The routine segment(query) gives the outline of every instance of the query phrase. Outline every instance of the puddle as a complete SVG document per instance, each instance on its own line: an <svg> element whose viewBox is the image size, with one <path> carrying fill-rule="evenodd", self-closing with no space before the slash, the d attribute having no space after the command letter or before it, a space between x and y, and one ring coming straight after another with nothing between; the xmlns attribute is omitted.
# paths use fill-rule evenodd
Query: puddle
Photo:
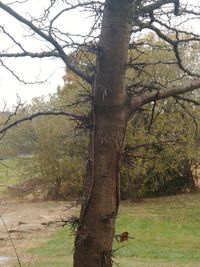
<svg viewBox="0 0 200 267"><path fill-rule="evenodd" d="M10 260L11 260L11 257L1 256L0 257L0 266L4 266L4 264Z"/></svg>

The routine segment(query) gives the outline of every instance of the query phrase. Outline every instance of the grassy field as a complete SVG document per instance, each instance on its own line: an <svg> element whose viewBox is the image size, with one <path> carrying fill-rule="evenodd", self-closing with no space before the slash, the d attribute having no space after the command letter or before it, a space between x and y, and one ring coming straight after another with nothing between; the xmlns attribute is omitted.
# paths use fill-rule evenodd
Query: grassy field
<svg viewBox="0 0 200 267"><path fill-rule="evenodd" d="M116 250L114 261L122 267L162 267L183 266L185 267L200 266L200 194L188 195L175 197L163 198L148 200L138 203L122 203L117 221L117 234L128 230L130 237L134 238L122 243L115 242L114 246ZM47 240L43 242L40 246L29 251L31 256L34 251L34 255L30 267L72 267L72 259L73 237L67 228L59 229Z"/></svg>
<svg viewBox="0 0 200 267"><path fill-rule="evenodd" d="M17 165L19 164L19 160L21 159L9 159L7 160L1 160L0 163L0 192L5 192L6 188L7 189L5 186L14 185L18 182L19 176L19 174L17 170Z"/></svg>

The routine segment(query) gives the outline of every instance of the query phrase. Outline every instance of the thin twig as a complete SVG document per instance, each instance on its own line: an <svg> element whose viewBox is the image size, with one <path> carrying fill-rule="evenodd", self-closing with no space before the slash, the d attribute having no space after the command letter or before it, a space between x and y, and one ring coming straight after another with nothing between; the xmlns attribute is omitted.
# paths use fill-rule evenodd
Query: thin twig
<svg viewBox="0 0 200 267"><path fill-rule="evenodd" d="M17 259L19 267L23 267L22 266L19 255L16 248L10 233L4 220L1 214L0 217L0 218L3 224L7 234L11 243Z"/></svg>

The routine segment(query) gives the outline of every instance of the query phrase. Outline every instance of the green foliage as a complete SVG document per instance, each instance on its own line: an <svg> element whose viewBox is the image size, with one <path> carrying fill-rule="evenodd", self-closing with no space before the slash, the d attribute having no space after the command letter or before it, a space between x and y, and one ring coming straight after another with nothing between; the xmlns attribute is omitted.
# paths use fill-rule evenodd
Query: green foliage
<svg viewBox="0 0 200 267"><path fill-rule="evenodd" d="M158 101L149 104L140 109L133 117L128 126L126 137L126 142L122 167L121 172L122 182L121 180L122 197L135 199L147 196L154 196L174 194L187 191L191 191L195 189L193 174L190 168L199 161L200 157L197 147L199 146L198 134L198 128L200 115L198 109L194 104L186 103L179 99L168 99L163 101ZM154 87L159 86L167 87L184 84L184 77L182 72L174 63L176 59L166 43L156 37L153 33L139 37L141 43L146 45L141 47L140 53L136 50L132 49L129 55L129 61L135 63L135 68L130 70L129 69L127 81L133 85L128 87L128 91L130 95L139 95L147 90L142 84L149 83L149 79ZM193 71L197 71L198 60L195 57L198 48L195 42L193 44L194 51L189 47L187 43L181 46L180 50L183 55L183 59L186 63L190 55L194 58ZM199 99L199 95L193 92L184 96L192 99ZM166 66L165 62L172 62Z"/></svg>
<svg viewBox="0 0 200 267"><path fill-rule="evenodd" d="M134 199L146 196L154 196L175 194L183 192L195 190L195 184L191 169L193 164L199 160L199 154L197 150L198 142L198 131L196 128L199 118L199 110L191 105L187 104L188 113L175 104L171 99L164 103L158 102L153 115L151 110L153 106L149 105L144 111L138 113L129 124L128 129L122 170L121 174L122 178L122 194L123 198L130 197ZM197 119L194 123L192 116Z"/></svg>
<svg viewBox="0 0 200 267"><path fill-rule="evenodd" d="M30 155L34 153L34 135L33 130L30 123L25 122L25 123L19 125L12 128L12 130L8 130L5 135L1 136L2 137L0 144L0 158L3 159L8 159L15 158L20 156L21 157ZM15 116L12 112L8 112L0 113L0 118L1 124L8 124L13 122L23 117L28 115L28 114L24 112L24 108L22 107Z"/></svg>
<svg viewBox="0 0 200 267"><path fill-rule="evenodd" d="M132 49L129 53L129 60L130 64L135 64L127 71L127 78L128 82L135 83L136 86L139 83L148 84L152 84L152 86L157 85L164 88L167 86L179 85L184 84L185 81L188 81L188 77L186 77L185 73L181 70L177 64L177 60L174 53L172 51L170 45L158 37L155 33L152 32L147 34L142 33L138 35L138 41L141 45L136 48L138 49ZM183 42L179 44L179 52L184 66L189 69L194 73L198 73L199 67L199 49L198 42L194 40L193 42ZM129 90L131 94L135 94L138 90L133 86L133 90ZM186 39L187 38L183 32L179 37L182 39ZM169 33L171 39L176 41L176 37ZM144 93L145 89L139 91Z"/></svg>
<svg viewBox="0 0 200 267"><path fill-rule="evenodd" d="M76 155L74 155L73 148L74 143L65 143L64 138L61 138L60 132L61 128L49 128L48 122L52 123L54 120L54 118L48 118L45 124L45 132L41 133L37 133L37 138L36 151L31 159L27 163L26 165L21 165L21 170L23 174L23 177L28 177L34 180L38 180L39 187L37 187L42 194L44 198L53 199L67 199L80 195L81 189L81 185L83 169L82 159ZM53 124L58 126L58 121Z"/></svg>
<svg viewBox="0 0 200 267"><path fill-rule="evenodd" d="M68 199L72 197L80 196L83 173L84 173L85 155L87 144L87 134L81 122L73 122L69 116L41 116L33 120L21 124L6 133L1 143L0 157L4 159L16 157L24 157L24 161L18 165L22 178L22 182L35 187L35 196L42 194L43 198L56 199ZM42 97L32 99L31 104L20 107L14 116L11 112L0 114L1 124L6 123L6 121L12 122L18 119L29 116L34 113L39 113L45 111L53 110L57 111L61 110L76 114L87 114L88 110L89 92L88 88L80 89L80 83L74 77L74 80L66 80L62 89L58 88L57 93L49 96L46 100Z"/></svg>
<svg viewBox="0 0 200 267"><path fill-rule="evenodd" d="M192 190L195 188L193 176L191 169L194 165L198 166L200 157L197 147L199 143L198 137L199 111L193 104L185 104L180 100L168 99L147 105L136 113L128 125L125 150L121 172L121 188L122 198L129 198L135 199L147 196L155 196L173 194ZM20 167L26 180L29 177L38 181L45 197L56 199L60 198L64 199L80 195L86 157L88 134L85 128L89 126L82 122L73 122L67 117L60 117L49 116L39 118L21 125L6 134L1 145L0 156L4 158L13 157L17 155L32 155L33 157ZM173 62L175 59L165 42L158 40L155 35L150 34L139 37L141 43L145 43L138 56L138 51L132 49L129 55L129 60L133 59L136 68L128 71L127 83L135 82L133 88L128 89L129 94L139 94L146 89L137 85L150 79L153 85L171 86L183 83L182 71L178 69L176 65L171 64L167 68L162 62ZM38 112L49 110L62 110L77 114L88 114L90 110L91 98L91 92L75 75L68 71L63 78L65 83L62 88L58 88L56 94L49 96L48 100L41 98L34 98L31 104L21 108L12 120ZM181 51L186 62L188 58L188 53L192 54L191 47L188 51L185 43ZM0 118L3 123L10 114L1 114ZM188 97L198 99L197 93L189 93ZM193 66L195 71L197 66L195 57ZM79 53L80 60L84 60L84 55ZM89 55L88 59L91 63L94 59ZM198 49L194 41L193 50Z"/></svg>
<svg viewBox="0 0 200 267"><path fill-rule="evenodd" d="M81 133L75 128L76 124L72 121L70 117L64 116L42 116L26 124L27 129L28 128L34 142L33 149L34 153L31 159L26 165L22 165L21 168L24 178L28 176L33 180L37 180L40 186L40 192L42 192L44 198L53 199L68 199L74 197L80 196L81 192L82 179L84 171L84 160L83 149L86 145L87 139L87 135ZM62 89L58 89L57 94L51 96L48 101L45 102L42 98L35 98L29 106L24 110L29 114L46 110L59 110L61 109L68 112L81 114L87 111L87 107L84 106L78 110L76 104L73 104L79 99L78 95L81 91L72 83L67 83Z"/></svg>

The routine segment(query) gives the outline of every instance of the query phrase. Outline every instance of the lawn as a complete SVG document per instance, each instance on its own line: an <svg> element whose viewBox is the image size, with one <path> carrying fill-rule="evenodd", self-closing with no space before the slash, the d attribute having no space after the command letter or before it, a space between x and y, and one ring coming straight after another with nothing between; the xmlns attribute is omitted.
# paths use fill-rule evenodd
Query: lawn
<svg viewBox="0 0 200 267"><path fill-rule="evenodd" d="M166 267L179 266L189 267L200 266L200 194L194 195L186 195L174 197L162 198L145 200L138 203L122 203L117 220L117 233L128 231L131 239L122 243L115 241L114 248L117 250L113 259L115 263L122 267L158 267ZM34 256L32 260L31 267L72 267L72 262L73 236L67 228L63 228L56 231L51 237L36 248L29 250L30 256L34 251Z"/></svg>
<svg viewBox="0 0 200 267"><path fill-rule="evenodd" d="M7 190L6 186L13 185L14 185L18 182L19 176L19 174L17 170L18 169L17 167L19 163L20 159L8 159L6 160L0 160L0 192L5 192L6 188Z"/></svg>

